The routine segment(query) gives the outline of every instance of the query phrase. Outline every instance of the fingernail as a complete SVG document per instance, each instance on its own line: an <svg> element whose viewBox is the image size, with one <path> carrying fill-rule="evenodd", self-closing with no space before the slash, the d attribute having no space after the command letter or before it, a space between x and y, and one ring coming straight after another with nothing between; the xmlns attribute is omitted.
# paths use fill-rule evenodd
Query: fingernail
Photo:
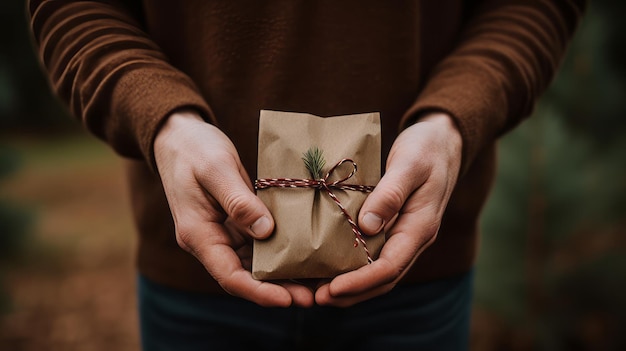
<svg viewBox="0 0 626 351"><path fill-rule="evenodd" d="M271 225L270 221L266 216L262 216L253 223L250 227L251 230L255 236L265 236L270 231Z"/></svg>
<svg viewBox="0 0 626 351"><path fill-rule="evenodd" d="M376 233L380 232L382 229L384 222L381 217L373 213L369 212L363 216L362 223L362 225ZM376 229L374 230L371 229Z"/></svg>

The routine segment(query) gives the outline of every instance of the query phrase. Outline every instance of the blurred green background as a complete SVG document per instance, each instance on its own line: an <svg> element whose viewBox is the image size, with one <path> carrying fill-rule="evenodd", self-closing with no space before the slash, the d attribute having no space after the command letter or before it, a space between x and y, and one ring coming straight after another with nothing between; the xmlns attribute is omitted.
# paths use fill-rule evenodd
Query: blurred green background
<svg viewBox="0 0 626 351"><path fill-rule="evenodd" d="M626 1L597 0L592 3L556 79L538 105L532 118L501 140L497 182L482 219L483 232L475 286L475 305L472 329L472 350L626 350L626 123L626 22L622 18L626 8ZM0 36L2 45L0 59L0 350L133 350L138 348L134 287L133 249L135 245L121 162L105 145L87 135L51 95L34 55L27 30L22 1L4 1L0 3Z"/></svg>

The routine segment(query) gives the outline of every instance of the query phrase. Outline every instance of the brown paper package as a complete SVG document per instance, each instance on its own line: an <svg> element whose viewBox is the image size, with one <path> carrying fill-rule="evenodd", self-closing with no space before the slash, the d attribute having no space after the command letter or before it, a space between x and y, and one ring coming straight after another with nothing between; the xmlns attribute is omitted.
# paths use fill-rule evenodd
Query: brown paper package
<svg viewBox="0 0 626 351"><path fill-rule="evenodd" d="M272 214L276 224L274 233L267 239L254 241L252 272L254 278L261 280L319 278L329 278L359 268L367 263L367 255L362 245L354 246L355 237L350 225L337 205L325 191L309 188L268 188L256 191L259 197L266 205ZM370 113L322 118L308 114L262 110L260 114L258 165L258 178L311 178L302 159L304 153L311 147L318 147L323 151L326 164L323 170L324 174L342 159L349 158L356 162L358 170L345 184L376 185L380 179L381 154L380 118L378 113ZM359 191L343 190L332 190L355 221L360 209L368 194ZM385 239L383 233L374 236L363 235L373 259L377 258ZM352 165L347 163L336 169L330 177L330 181L345 177L352 169Z"/></svg>

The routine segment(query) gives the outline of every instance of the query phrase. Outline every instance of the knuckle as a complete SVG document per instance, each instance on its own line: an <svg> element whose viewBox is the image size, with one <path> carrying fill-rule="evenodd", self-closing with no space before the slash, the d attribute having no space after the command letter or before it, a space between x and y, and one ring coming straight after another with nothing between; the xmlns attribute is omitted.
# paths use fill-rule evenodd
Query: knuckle
<svg viewBox="0 0 626 351"><path fill-rule="evenodd" d="M383 270L387 272L386 276L387 276L386 280L382 283L387 284L392 283L398 277L403 273L404 267L400 264L395 264L389 260L380 261L382 265L383 263Z"/></svg>
<svg viewBox="0 0 626 351"><path fill-rule="evenodd" d="M230 193L225 197L224 202L224 207L229 216L233 218L237 222L247 224L250 222L254 215L253 210L252 203L247 196L241 193Z"/></svg>
<svg viewBox="0 0 626 351"><path fill-rule="evenodd" d="M232 159L232 157L231 153L227 150L219 149L214 150L214 151L207 155L208 160L207 164L212 165L222 165L226 163L231 163Z"/></svg>
<svg viewBox="0 0 626 351"><path fill-rule="evenodd" d="M391 214L395 213L399 211L403 205L407 196L406 191L396 184L390 184L385 188L385 192L383 194L383 199L381 203L382 210L387 214Z"/></svg>
<svg viewBox="0 0 626 351"><path fill-rule="evenodd" d="M425 239L426 239L423 246L426 247L430 246L436 239L437 241L437 236L439 233L439 225L435 226L437 227L432 227L426 234Z"/></svg>
<svg viewBox="0 0 626 351"><path fill-rule="evenodd" d="M425 220L424 227L426 229L430 232L436 232L439 228L441 222L442 214L438 206L431 202L425 209L424 216Z"/></svg>
<svg viewBox="0 0 626 351"><path fill-rule="evenodd" d="M436 236L439 229L439 222L437 221L427 223L424 227L424 232L428 238L432 238L432 237Z"/></svg>
<svg viewBox="0 0 626 351"><path fill-rule="evenodd" d="M422 226L422 236L423 240L422 245L428 245L433 242L436 238L438 234L440 223L438 220L434 220L428 222Z"/></svg>
<svg viewBox="0 0 626 351"><path fill-rule="evenodd" d="M216 274L212 274L217 283L220 285L225 292L232 296L242 297L238 290L236 286L236 279L233 273L224 275Z"/></svg>
<svg viewBox="0 0 626 351"><path fill-rule="evenodd" d="M190 228L184 227L186 228L178 228L177 226L176 231L176 240L179 247L188 252L193 253L192 246L192 242L193 230Z"/></svg>
<svg viewBox="0 0 626 351"><path fill-rule="evenodd" d="M230 282L227 280L222 278L218 278L214 276L214 278L216 281L226 293L232 296L238 296L233 290L233 289Z"/></svg>

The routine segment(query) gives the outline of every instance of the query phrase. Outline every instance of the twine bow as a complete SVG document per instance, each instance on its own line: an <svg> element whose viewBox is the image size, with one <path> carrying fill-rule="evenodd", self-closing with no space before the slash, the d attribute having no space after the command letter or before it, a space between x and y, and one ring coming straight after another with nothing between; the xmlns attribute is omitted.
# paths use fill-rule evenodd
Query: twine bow
<svg viewBox="0 0 626 351"><path fill-rule="evenodd" d="M355 237L354 248L361 244L367 256L368 265L373 262L362 233L358 226L333 192L332 189L359 191L367 193L372 192L375 186L348 184L343 184L357 172L357 165L352 159L344 158L336 164L326 173L325 177L318 179L279 178L267 178L255 180L255 189L259 190L271 187L290 188L312 188L325 191L337 205L350 225ZM335 181L329 182L329 178L337 168L347 162L352 163L353 167L352 171L345 177Z"/></svg>

